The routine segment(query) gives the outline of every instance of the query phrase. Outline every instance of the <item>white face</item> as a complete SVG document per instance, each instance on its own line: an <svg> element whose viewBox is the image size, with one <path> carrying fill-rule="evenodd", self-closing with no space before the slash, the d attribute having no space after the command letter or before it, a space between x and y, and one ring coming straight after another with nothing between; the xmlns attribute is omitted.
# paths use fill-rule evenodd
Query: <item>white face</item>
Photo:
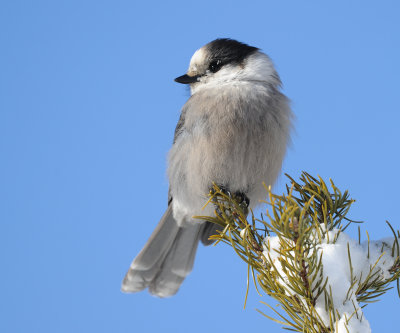
<svg viewBox="0 0 400 333"><path fill-rule="evenodd" d="M213 59L206 45L196 51L192 56L187 74L189 76L199 76L198 82L190 84L192 94L204 88L215 88L222 85L242 82L263 81L275 85L281 84L279 78L269 57L263 53L258 51L255 52L246 58L240 63L231 63L225 64L219 67L217 60ZM209 68L214 68L213 65L217 65L217 71L213 71Z"/></svg>
<svg viewBox="0 0 400 333"><path fill-rule="evenodd" d="M205 47L202 47L195 52L191 58L189 68L187 72L187 75L192 76L201 75L205 73L208 67L208 58L207 53L204 48Z"/></svg>

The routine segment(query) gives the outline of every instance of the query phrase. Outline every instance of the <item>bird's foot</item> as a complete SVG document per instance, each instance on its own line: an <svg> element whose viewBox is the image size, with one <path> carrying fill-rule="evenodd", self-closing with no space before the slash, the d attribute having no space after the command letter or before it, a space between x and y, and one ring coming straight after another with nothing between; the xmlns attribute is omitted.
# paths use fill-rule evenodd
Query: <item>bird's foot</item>
<svg viewBox="0 0 400 333"><path fill-rule="evenodd" d="M218 185L220 192L224 194L234 201L238 203L239 206L243 211L246 216L248 213L248 209L250 201L246 194L242 192L238 191L233 193L225 187L223 186ZM213 199L214 204L216 208L218 215L222 216L222 211L221 213L218 203L217 205L218 200L218 196L214 196ZM210 192L211 195L215 195L216 191L213 187L212 189L211 187ZM225 211L225 215L232 212Z"/></svg>

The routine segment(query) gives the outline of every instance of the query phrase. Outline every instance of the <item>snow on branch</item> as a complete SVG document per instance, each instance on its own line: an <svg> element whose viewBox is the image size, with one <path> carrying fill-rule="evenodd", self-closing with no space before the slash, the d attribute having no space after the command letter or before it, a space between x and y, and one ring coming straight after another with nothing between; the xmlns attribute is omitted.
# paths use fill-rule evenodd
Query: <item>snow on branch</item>
<svg viewBox="0 0 400 333"><path fill-rule="evenodd" d="M399 231L395 232L388 222L393 237L377 241L371 241L367 232L367 241L361 242L360 231L357 241L351 238L343 231L354 222L345 217L353 201L346 190L343 194L331 181L331 191L321 178L316 179L303 171L299 183L289 176L291 184L283 195L274 195L268 187L268 208L266 218L256 219L252 213L250 223L247 219L248 212L246 206L230 194L216 186L210 194L209 204L215 204L216 217L199 217L221 225L221 233L211 238L229 244L238 256L248 264L258 292L262 291L278 301L281 310L277 310L266 303L262 302L275 312L277 318L264 314L268 318L283 325L287 329L298 332L327 333L364 333L371 332L368 320L364 316L362 309L390 289L391 282L396 281L399 292L400 264Z"/></svg>

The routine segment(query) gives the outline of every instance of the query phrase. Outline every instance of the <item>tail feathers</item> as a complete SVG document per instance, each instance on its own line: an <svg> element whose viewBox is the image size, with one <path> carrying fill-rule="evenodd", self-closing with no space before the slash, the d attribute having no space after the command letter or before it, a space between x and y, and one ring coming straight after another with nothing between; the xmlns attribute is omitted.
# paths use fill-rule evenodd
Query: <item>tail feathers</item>
<svg viewBox="0 0 400 333"><path fill-rule="evenodd" d="M191 271L193 267L195 256L199 241L201 225L190 225L180 229L172 247L163 261L163 263L157 275L150 285L149 290L151 294L161 297L173 296L178 290L184 279Z"/></svg>
<svg viewBox="0 0 400 333"><path fill-rule="evenodd" d="M156 228L143 248L133 261L122 283L122 291L127 292L137 292L146 288L156 276L161 266L162 262L172 245L179 231L179 227L173 218L171 205L167 209Z"/></svg>
<svg viewBox="0 0 400 333"><path fill-rule="evenodd" d="M219 225L211 222L206 221L203 225L201 233L201 242L206 246L211 245L215 241L208 238L211 236L220 234L217 232L221 230L224 228Z"/></svg>
<svg viewBox="0 0 400 333"><path fill-rule="evenodd" d="M137 292L149 287L149 291L154 295L161 297L173 296L178 290L184 279L188 275L192 269L200 235L201 225L189 225L185 227L179 227L173 217L171 205L170 205L160 221L157 227L144 247L134 260L122 283L122 291L127 292Z"/></svg>

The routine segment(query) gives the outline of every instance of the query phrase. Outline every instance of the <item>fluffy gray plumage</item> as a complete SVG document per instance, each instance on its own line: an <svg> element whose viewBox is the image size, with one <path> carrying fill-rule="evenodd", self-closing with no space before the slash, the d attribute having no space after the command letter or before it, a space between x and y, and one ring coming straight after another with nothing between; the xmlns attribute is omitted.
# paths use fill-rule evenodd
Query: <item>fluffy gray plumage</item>
<svg viewBox="0 0 400 333"><path fill-rule="evenodd" d="M191 60L187 74L175 80L182 83L190 83L191 96L183 108L175 133L174 143L169 153L168 161L169 193L169 204L166 212L143 249L134 260L122 283L122 290L126 292L137 292L148 287L151 294L161 297L175 295L184 279L192 269L199 239L206 245L210 244L208 237L215 233L216 227L208 222L203 223L191 217L198 215L213 215L213 207L203 208L213 181L233 193L243 193L250 201L249 209L253 209L266 194L262 182L272 186L280 171L289 139L292 115L287 98L279 91L280 80L269 57L255 48L229 39L217 39L196 51Z"/></svg>

